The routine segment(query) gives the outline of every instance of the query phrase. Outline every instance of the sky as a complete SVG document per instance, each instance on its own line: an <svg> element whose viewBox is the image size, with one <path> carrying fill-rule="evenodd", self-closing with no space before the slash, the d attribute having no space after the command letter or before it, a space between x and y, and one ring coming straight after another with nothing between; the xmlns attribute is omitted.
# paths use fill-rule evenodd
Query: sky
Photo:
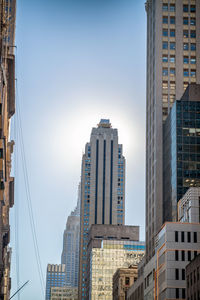
<svg viewBox="0 0 200 300"><path fill-rule="evenodd" d="M32 237L22 159L20 155L20 141L18 132L20 111L27 170L35 225L44 279L46 275L46 267L48 263L59 264L61 259L63 232L65 228L67 217L76 205L78 184L80 180L82 154L86 143L90 138L91 129L96 126L101 118L109 118L113 127L118 129L119 141L123 146L126 163L126 193L125 208L126 224L140 226L140 239L144 241L145 205L145 122L146 56L146 21L144 0L68 0L17 0L16 47L16 102L18 109L12 121L11 138L15 139L15 154L13 158L13 173L16 178L15 191L15 204L10 213L12 258L12 294L17 290L17 273L19 286L28 280L28 284L16 299L21 300L43 300L34 249ZM16 263L18 259L20 268L17 272Z"/></svg>

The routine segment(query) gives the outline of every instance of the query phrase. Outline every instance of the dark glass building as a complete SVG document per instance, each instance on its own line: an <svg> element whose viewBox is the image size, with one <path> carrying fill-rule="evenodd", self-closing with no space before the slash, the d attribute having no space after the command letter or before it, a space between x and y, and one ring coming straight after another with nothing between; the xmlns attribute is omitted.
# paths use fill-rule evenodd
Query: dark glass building
<svg viewBox="0 0 200 300"><path fill-rule="evenodd" d="M190 84L180 100L175 101L163 127L163 207L163 222L168 221L177 221L177 203L183 196L189 187L200 187L200 84Z"/></svg>

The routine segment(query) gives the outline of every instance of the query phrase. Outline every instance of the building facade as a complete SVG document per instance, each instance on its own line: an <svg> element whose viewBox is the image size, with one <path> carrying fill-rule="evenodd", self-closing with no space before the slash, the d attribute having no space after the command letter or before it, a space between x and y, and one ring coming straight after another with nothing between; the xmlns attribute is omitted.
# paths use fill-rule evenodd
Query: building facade
<svg viewBox="0 0 200 300"><path fill-rule="evenodd" d="M121 268L117 270L113 276L113 300L127 300L127 292L130 287L131 286L132 286L137 279L138 275L138 269L137 265L133 265L128 268Z"/></svg>
<svg viewBox="0 0 200 300"><path fill-rule="evenodd" d="M186 287L186 296L188 300L194 299L199 300L200 298L200 254L194 258L186 267L186 282L187 280Z"/></svg>
<svg viewBox="0 0 200 300"><path fill-rule="evenodd" d="M120 225L124 224L124 215L125 209L124 205L125 201L125 159L123 155L122 145L118 144L118 134L117 129L113 129L109 120L102 119L96 128L93 128L91 133L90 142L86 144L85 151L82 160L81 187L81 202L80 235L80 253L79 276L79 299L86 300L86 286L87 254L88 232L89 229L92 224L116 224Z"/></svg>
<svg viewBox="0 0 200 300"><path fill-rule="evenodd" d="M15 35L16 13L16 0L2 0L0 3L0 58L1 62L0 73L0 300L6 300L10 299L10 290L11 286L10 271L11 251L9 247L10 238L9 209L14 205L14 178L10 176L11 168L11 155L13 151L14 142L10 140L10 120L15 112L15 57L14 53L15 45Z"/></svg>
<svg viewBox="0 0 200 300"><path fill-rule="evenodd" d="M66 286L73 287L78 287L78 281L79 259L79 250L80 228L80 189L79 187L78 196L78 200L76 208L71 213L67 220L66 228L63 235L63 249L61 259L61 264L65 264L66 268L65 270L66 272L65 282Z"/></svg>
<svg viewBox="0 0 200 300"><path fill-rule="evenodd" d="M177 221L177 203L191 186L200 187L200 117L199 113L200 109L200 84L190 84L183 95L180 100L176 100L172 107L170 112L164 124L163 131L163 178L163 221Z"/></svg>
<svg viewBox="0 0 200 300"><path fill-rule="evenodd" d="M183 197L183 198L179 200L178 205L178 221L182 222L191 223L200 223L200 187L190 187L186 193Z"/></svg>
<svg viewBox="0 0 200 300"><path fill-rule="evenodd" d="M51 287L51 295L50 300L78 300L78 289L74 287Z"/></svg>
<svg viewBox="0 0 200 300"><path fill-rule="evenodd" d="M51 288L57 288L55 287L61 288L65 286L65 265L62 265L48 264L46 274L46 291L45 300L50 300L51 298Z"/></svg>
<svg viewBox="0 0 200 300"><path fill-rule="evenodd" d="M180 99L185 89L189 83L200 83L200 2L196 0L147 0L146 4L147 20L147 78L146 101L146 258L148 262L155 252L155 236L160 229L163 223L163 138L163 122L166 118L175 100Z"/></svg>

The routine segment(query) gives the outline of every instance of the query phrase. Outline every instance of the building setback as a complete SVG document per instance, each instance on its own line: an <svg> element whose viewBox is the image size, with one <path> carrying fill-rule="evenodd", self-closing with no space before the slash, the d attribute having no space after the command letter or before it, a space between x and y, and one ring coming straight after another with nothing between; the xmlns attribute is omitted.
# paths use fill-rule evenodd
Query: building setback
<svg viewBox="0 0 200 300"><path fill-rule="evenodd" d="M48 264L46 274L46 291L45 300L51 300L51 288L54 287L64 287L65 285L65 265L62 265Z"/></svg>
<svg viewBox="0 0 200 300"><path fill-rule="evenodd" d="M88 232L89 229L92 224L116 224L120 225L124 224L124 215L125 209L124 205L125 191L125 159L123 155L122 145L118 144L118 134L117 129L113 129L109 120L105 119L102 119L96 128L93 128L91 133L90 142L86 144L85 151L82 160L81 187L81 207L80 230L80 253L79 276L79 299L83 300L86 299L86 286L87 254Z"/></svg>
<svg viewBox="0 0 200 300"><path fill-rule="evenodd" d="M74 287L51 287L51 296L50 300L78 300L78 289Z"/></svg>
<svg viewBox="0 0 200 300"><path fill-rule="evenodd" d="M170 111L175 99L180 99L185 89L189 83L200 83L200 1L192 0L147 0L146 4L147 20L147 70L146 103L146 258L148 262L155 252L155 236L162 226L164 217L163 208L163 130L162 132L163 123Z"/></svg>
<svg viewBox="0 0 200 300"><path fill-rule="evenodd" d="M10 237L9 211L14 203L14 178L10 177L11 167L11 156L13 149L14 142L10 140L10 122L11 118L15 112L15 54L14 56L15 38L16 12L16 0L2 0L0 3L0 59L1 63L0 74L0 299L6 300L10 299L11 280L10 275L11 251L9 247Z"/></svg>
<svg viewBox="0 0 200 300"><path fill-rule="evenodd" d="M65 264L66 268L65 270L66 274L65 281L66 286L73 287L78 287L78 280L79 258L79 250L80 228L80 188L79 186L78 196L78 200L76 208L71 213L67 220L66 228L63 235L63 249L61 259L61 264Z"/></svg>

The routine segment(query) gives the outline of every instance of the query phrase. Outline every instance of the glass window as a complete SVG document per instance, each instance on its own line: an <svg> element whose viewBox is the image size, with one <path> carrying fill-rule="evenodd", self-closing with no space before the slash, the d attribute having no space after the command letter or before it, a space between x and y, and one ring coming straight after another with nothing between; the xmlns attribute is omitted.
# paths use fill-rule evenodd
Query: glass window
<svg viewBox="0 0 200 300"><path fill-rule="evenodd" d="M168 24L168 17L167 16L163 16L163 24Z"/></svg>
<svg viewBox="0 0 200 300"><path fill-rule="evenodd" d="M188 5L183 5L183 12L188 12Z"/></svg>
<svg viewBox="0 0 200 300"><path fill-rule="evenodd" d="M175 4L170 4L170 10L171 12L175 12Z"/></svg>
<svg viewBox="0 0 200 300"><path fill-rule="evenodd" d="M163 90L167 90L168 88L168 81L164 81L163 80L162 85Z"/></svg>
<svg viewBox="0 0 200 300"><path fill-rule="evenodd" d="M191 77L196 77L196 70L191 70L190 75L191 73Z"/></svg>
<svg viewBox="0 0 200 300"><path fill-rule="evenodd" d="M175 231L175 242L178 242L178 231Z"/></svg>
<svg viewBox="0 0 200 300"><path fill-rule="evenodd" d="M166 37L168 36L168 29L163 29L163 36Z"/></svg>
<svg viewBox="0 0 200 300"><path fill-rule="evenodd" d="M175 90L175 81L170 81L170 90Z"/></svg>
<svg viewBox="0 0 200 300"><path fill-rule="evenodd" d="M188 43L184 43L183 46L183 50L187 50L185 51L189 50L189 44Z"/></svg>
<svg viewBox="0 0 200 300"><path fill-rule="evenodd" d="M184 17L183 20L183 25L188 25L188 17Z"/></svg>
<svg viewBox="0 0 200 300"><path fill-rule="evenodd" d="M195 30L191 30L190 33L190 37L192 38L196 38L196 31Z"/></svg>
<svg viewBox="0 0 200 300"><path fill-rule="evenodd" d="M191 18L190 21L190 25L195 26L196 24L196 19L195 18Z"/></svg>
<svg viewBox="0 0 200 300"><path fill-rule="evenodd" d="M191 56L191 64L196 64L196 57L195 56Z"/></svg>
<svg viewBox="0 0 200 300"><path fill-rule="evenodd" d="M170 68L170 75L176 76L175 75L175 68Z"/></svg>
<svg viewBox="0 0 200 300"><path fill-rule="evenodd" d="M175 37L175 30L172 30L171 28L170 33L170 37Z"/></svg>
<svg viewBox="0 0 200 300"><path fill-rule="evenodd" d="M184 69L183 74L184 77L188 77L189 75L189 70L188 69Z"/></svg>
<svg viewBox="0 0 200 300"><path fill-rule="evenodd" d="M179 269L175 269L175 280L179 280Z"/></svg>
<svg viewBox="0 0 200 300"><path fill-rule="evenodd" d="M168 42L163 42L163 49L168 49Z"/></svg>
<svg viewBox="0 0 200 300"><path fill-rule="evenodd" d="M167 55L163 55L162 60L165 64L166 63L168 62L168 56Z"/></svg>
<svg viewBox="0 0 200 300"><path fill-rule="evenodd" d="M170 55L170 61L171 63L175 63L175 56L174 55Z"/></svg>
<svg viewBox="0 0 200 300"><path fill-rule="evenodd" d="M188 30L183 30L183 36L184 38L188 38L189 37Z"/></svg>
<svg viewBox="0 0 200 300"><path fill-rule="evenodd" d="M167 68L163 68L163 76L168 76L168 69Z"/></svg>
<svg viewBox="0 0 200 300"><path fill-rule="evenodd" d="M194 243L197 243L197 232L194 232Z"/></svg>
<svg viewBox="0 0 200 300"><path fill-rule="evenodd" d="M163 102L166 103L168 102L168 95L167 94L163 94L162 99L163 97Z"/></svg>
<svg viewBox="0 0 200 300"><path fill-rule="evenodd" d="M175 42L170 42L170 50L175 50Z"/></svg>
<svg viewBox="0 0 200 300"><path fill-rule="evenodd" d="M194 13L195 11L196 13L196 6L195 5L191 5L190 8L190 12Z"/></svg>
<svg viewBox="0 0 200 300"><path fill-rule="evenodd" d="M191 50L192 51L196 51L196 44L195 43L191 43L191 48L190 46Z"/></svg>
<svg viewBox="0 0 200 300"><path fill-rule="evenodd" d="M184 56L183 58L183 62L184 64L188 64L189 62L189 57L188 56Z"/></svg>
<svg viewBox="0 0 200 300"><path fill-rule="evenodd" d="M175 17L170 17L170 24L175 24Z"/></svg>
<svg viewBox="0 0 200 300"><path fill-rule="evenodd" d="M168 4L163 4L163 11L168 11Z"/></svg>

